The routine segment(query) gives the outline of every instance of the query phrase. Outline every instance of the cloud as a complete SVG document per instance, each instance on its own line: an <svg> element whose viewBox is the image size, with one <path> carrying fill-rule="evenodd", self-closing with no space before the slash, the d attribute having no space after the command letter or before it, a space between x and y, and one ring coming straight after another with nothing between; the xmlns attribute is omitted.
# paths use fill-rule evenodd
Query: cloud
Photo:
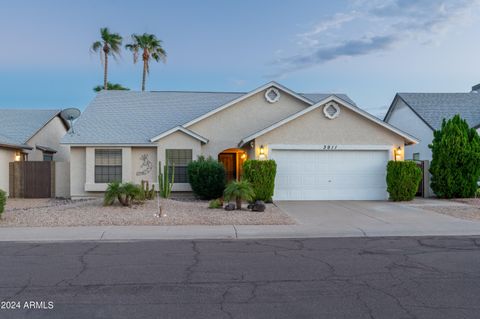
<svg viewBox="0 0 480 319"><path fill-rule="evenodd" d="M350 5L345 12L338 12L331 18L327 18L307 31L297 35L299 47L297 49L298 53L278 58L273 64L276 69L275 76L283 76L291 72L328 62L343 57L353 57L367 55L389 50L396 45L409 41L415 41L421 44L429 44L451 29L472 21L480 11L480 0L352 0Z"/></svg>

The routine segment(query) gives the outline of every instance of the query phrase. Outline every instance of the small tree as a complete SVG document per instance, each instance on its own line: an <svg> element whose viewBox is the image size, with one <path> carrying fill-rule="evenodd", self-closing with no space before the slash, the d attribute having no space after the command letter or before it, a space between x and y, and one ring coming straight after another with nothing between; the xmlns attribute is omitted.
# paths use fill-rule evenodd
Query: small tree
<svg viewBox="0 0 480 319"><path fill-rule="evenodd" d="M389 161L387 167L387 175L386 179L387 183L387 190L390 196L390 199L394 201L410 201L415 197L422 177L421 169L412 161Z"/></svg>
<svg viewBox="0 0 480 319"><path fill-rule="evenodd" d="M232 200L236 200L236 209L241 211L242 207L242 200L251 201L254 199L255 195L251 184L246 180L239 181L233 181L229 183L225 189L224 194L224 199L228 201Z"/></svg>
<svg viewBox="0 0 480 319"><path fill-rule="evenodd" d="M431 179L431 187L437 196L443 198L452 198L457 197L462 198L474 196L477 189L477 184L480 174L480 138L475 129L469 127L466 121L462 119L456 114L453 118L447 121L444 119L440 130L434 132L434 138L429 147L432 151L432 159L430 167Z"/></svg>
<svg viewBox="0 0 480 319"><path fill-rule="evenodd" d="M275 160L247 160L243 165L243 178L249 181L252 185L253 189L255 193L255 200L260 200L268 202L271 202L274 193L276 170L277 166Z"/></svg>
<svg viewBox="0 0 480 319"><path fill-rule="evenodd" d="M2 215L3 214L6 203L7 198L6 193L6 192L0 189L0 219Z"/></svg>

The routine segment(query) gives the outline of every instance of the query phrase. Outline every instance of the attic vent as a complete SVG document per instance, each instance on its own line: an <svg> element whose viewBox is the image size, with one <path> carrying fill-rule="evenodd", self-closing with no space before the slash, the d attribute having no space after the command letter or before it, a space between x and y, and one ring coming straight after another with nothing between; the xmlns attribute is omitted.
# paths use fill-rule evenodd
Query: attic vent
<svg viewBox="0 0 480 319"><path fill-rule="evenodd" d="M328 103L324 106L323 111L325 115L328 119L334 119L339 116L340 112L340 109L337 103L333 102L329 102L331 103Z"/></svg>
<svg viewBox="0 0 480 319"><path fill-rule="evenodd" d="M265 92L265 98L269 103L273 103L277 102L280 98L280 93L276 88L272 87Z"/></svg>

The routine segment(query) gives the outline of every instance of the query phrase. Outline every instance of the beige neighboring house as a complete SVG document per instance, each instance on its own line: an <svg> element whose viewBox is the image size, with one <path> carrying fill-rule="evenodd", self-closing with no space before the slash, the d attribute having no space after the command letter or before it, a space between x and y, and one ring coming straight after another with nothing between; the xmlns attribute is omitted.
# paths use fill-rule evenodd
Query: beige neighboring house
<svg viewBox="0 0 480 319"><path fill-rule="evenodd" d="M9 163L16 161L48 161L69 162L70 156L68 146L60 145L60 141L67 131L69 127L67 122L60 117L61 110L28 109L0 109L0 188L8 193L9 189ZM63 183L64 192L68 191L68 184Z"/></svg>
<svg viewBox="0 0 480 319"><path fill-rule="evenodd" d="M91 196L105 191L108 182L118 180L139 183L144 180L156 183L159 168L163 170L164 163L175 164L175 183L172 191L191 191L185 167L199 155L210 156L225 164L228 180L241 178L242 164L246 159L274 159L278 166L275 187L274 200L381 200L387 198L385 172L387 161L395 158L403 160L403 146L416 143L417 139L369 114L355 105L345 94L304 94L295 92L275 82L271 82L245 93L229 92L166 92L101 91L75 123L75 133L66 135L61 143L69 146L71 151L71 165L70 176L72 197Z"/></svg>

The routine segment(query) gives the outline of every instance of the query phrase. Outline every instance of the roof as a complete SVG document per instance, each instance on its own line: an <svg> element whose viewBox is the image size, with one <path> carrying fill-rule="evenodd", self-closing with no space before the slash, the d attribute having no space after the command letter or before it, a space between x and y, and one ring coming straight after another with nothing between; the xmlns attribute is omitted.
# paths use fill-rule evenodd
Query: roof
<svg viewBox="0 0 480 319"><path fill-rule="evenodd" d="M186 123L189 123L226 105L250 93L243 92L206 92L184 91L154 91L148 92L126 91L101 91L88 106L74 125L75 134L68 134L62 139L62 143L67 144L87 145L102 144L112 145L116 144L125 145L134 145L151 144L153 139L180 126L187 127ZM312 104L331 94L300 94ZM344 94L337 94L339 98L348 101L352 101Z"/></svg>
<svg viewBox="0 0 480 319"><path fill-rule="evenodd" d="M49 122L61 112L61 110L27 109L0 109L0 145L22 148L29 148L25 145L31 137L32 137Z"/></svg>
<svg viewBox="0 0 480 319"><path fill-rule="evenodd" d="M36 149L37 149L44 152L51 153L57 153L57 150L54 149L47 146L44 146L36 144Z"/></svg>
<svg viewBox="0 0 480 319"><path fill-rule="evenodd" d="M448 119L458 114L467 121L471 127L476 127L480 125L480 93L469 92L471 93L397 93L396 97L400 98L433 130L441 129L441 125L444 118ZM384 119L387 120L392 110L393 102Z"/></svg>
<svg viewBox="0 0 480 319"><path fill-rule="evenodd" d="M312 105L304 109L260 130L244 138L239 142L238 146L241 147L250 141L275 129L301 116L318 108L326 103L330 101L334 101L349 109L358 114L378 124L404 138L407 142L407 144L417 144L419 140L405 132L387 123L349 103L348 103L334 95L330 95Z"/></svg>

